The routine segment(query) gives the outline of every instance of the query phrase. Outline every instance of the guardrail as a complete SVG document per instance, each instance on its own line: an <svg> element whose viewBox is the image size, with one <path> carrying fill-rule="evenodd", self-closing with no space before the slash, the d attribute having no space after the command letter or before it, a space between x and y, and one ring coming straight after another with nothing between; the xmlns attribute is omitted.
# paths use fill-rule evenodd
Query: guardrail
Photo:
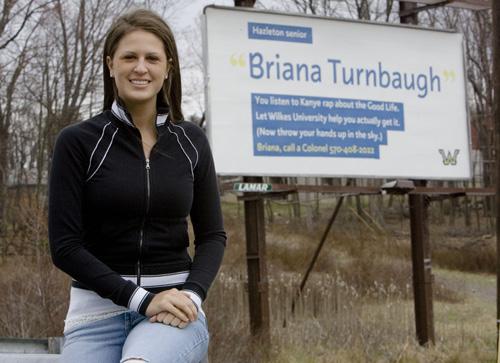
<svg viewBox="0 0 500 363"><path fill-rule="evenodd" d="M0 338L0 362L5 363L55 363L59 361L60 354L63 342L63 337L50 337L45 339L33 339L11 338Z"/></svg>

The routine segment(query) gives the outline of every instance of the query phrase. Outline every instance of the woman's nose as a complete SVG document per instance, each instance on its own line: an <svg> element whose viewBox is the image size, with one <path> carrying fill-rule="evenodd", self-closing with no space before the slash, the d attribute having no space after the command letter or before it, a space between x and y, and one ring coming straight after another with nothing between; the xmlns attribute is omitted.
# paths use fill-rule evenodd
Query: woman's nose
<svg viewBox="0 0 500 363"><path fill-rule="evenodd" d="M135 72L139 73L143 73L147 72L147 68L145 63L145 59L143 58L139 58L137 63L134 69Z"/></svg>

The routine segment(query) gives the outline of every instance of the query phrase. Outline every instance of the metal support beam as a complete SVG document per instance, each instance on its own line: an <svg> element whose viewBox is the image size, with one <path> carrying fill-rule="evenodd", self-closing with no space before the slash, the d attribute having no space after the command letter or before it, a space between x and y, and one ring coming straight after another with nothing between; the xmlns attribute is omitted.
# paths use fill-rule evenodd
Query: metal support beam
<svg viewBox="0 0 500 363"><path fill-rule="evenodd" d="M442 1L437 3L423 6L417 6L417 4L411 3L415 6L409 8L405 8L403 11L401 8L401 4L400 6L399 16L402 18L412 16L417 14L422 11L440 7L443 7L455 1L453 0L445 0L447 1Z"/></svg>
<svg viewBox="0 0 500 363"><path fill-rule="evenodd" d="M443 4L444 0L404 0L407 2L411 2L421 4L439 6L444 6L472 10L486 10L491 8L493 0L451 0L446 3L448 4ZM422 5L421 8L425 8Z"/></svg>
<svg viewBox="0 0 500 363"><path fill-rule="evenodd" d="M294 297L292 301L292 313L294 312L295 308L296 301L301 294L304 288L310 274L325 243L330 230L339 212L343 202L345 196L341 196L338 200L335 208L319 243L317 248L302 280L299 289L297 293ZM348 179L346 186L350 185L352 179Z"/></svg>
<svg viewBox="0 0 500 363"><path fill-rule="evenodd" d="M392 186L387 183L379 187L347 186L315 185L287 184L270 184L266 183L261 185L270 186L270 190L265 192L259 192L250 197L246 193L242 196L237 197L240 200L246 200L260 198L282 198L283 194L301 192L315 192L344 195L348 194L353 195L367 195L390 194L416 194L427 195L433 198L453 198L459 196L494 196L496 191L495 188L474 188L452 187L421 187L413 186L413 182L411 182L412 188L405 182L398 181L396 185ZM234 186L242 183L230 183L221 183L221 190L226 191L241 192Z"/></svg>

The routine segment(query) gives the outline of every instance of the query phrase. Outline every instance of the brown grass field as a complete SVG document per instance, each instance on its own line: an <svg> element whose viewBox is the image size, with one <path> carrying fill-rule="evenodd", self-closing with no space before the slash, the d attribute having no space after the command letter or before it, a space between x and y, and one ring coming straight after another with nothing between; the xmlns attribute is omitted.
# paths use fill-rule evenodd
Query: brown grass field
<svg viewBox="0 0 500 363"><path fill-rule="evenodd" d="M320 217L311 223L306 217L313 207L306 204L301 207L303 219L290 217L290 207L284 202L272 202L266 211L273 214L273 223L268 223L266 228L271 324L270 352L266 355L261 343L252 340L249 331L243 211L243 205L231 196L225 196L223 204L228 241L224 263L205 304L211 334L210 363L260 362L264 363L333 362L494 362L496 357L496 278L495 237L485 229L465 228L459 218L452 227L447 223L436 223L435 210L431 212L430 227L434 278L434 308L436 345L423 348L416 343L411 269L409 220L396 213L384 210L385 226L362 220L348 203L343 207L293 314L291 310L291 302L334 206L334 199L321 199ZM61 335L67 305L69 278L52 266L45 250L36 257L11 256L0 261L0 284L3 294L0 304L0 336L41 337Z"/></svg>

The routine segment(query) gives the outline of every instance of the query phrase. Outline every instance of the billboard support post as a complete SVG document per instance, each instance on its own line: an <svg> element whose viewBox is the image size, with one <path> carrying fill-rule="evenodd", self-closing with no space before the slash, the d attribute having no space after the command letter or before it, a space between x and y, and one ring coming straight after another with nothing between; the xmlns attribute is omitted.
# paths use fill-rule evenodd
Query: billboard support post
<svg viewBox="0 0 500 363"><path fill-rule="evenodd" d="M415 315L415 321L417 338L420 345L434 344L435 340L433 312L432 286L433 282L432 269L429 242L428 210L429 200L425 195L409 195L410 222L411 228L412 273L413 283ZM418 25L417 4L403 1L399 1L401 24L409 24ZM414 185L425 187L427 181L423 180L416 180Z"/></svg>
<svg viewBox="0 0 500 363"><path fill-rule="evenodd" d="M254 200L245 200L244 205L247 261L248 287L250 322L250 329L253 336L258 338L264 347L269 347L270 337L270 330L269 307L268 285L265 248L265 231L264 198L257 198ZM236 7L253 7L256 0L235 0L234 2ZM252 183L262 183L263 177L245 177L243 182Z"/></svg>
<svg viewBox="0 0 500 363"><path fill-rule="evenodd" d="M268 291L268 284L265 247L265 228L264 201L262 197L258 197L244 201L245 228L246 238L246 251L248 278L248 286L250 325L251 334L256 337L261 338L261 343L268 343L270 339L269 300ZM262 177L245 177L243 182L250 183L262 183ZM245 193L249 196L256 193Z"/></svg>
<svg viewBox="0 0 500 363"><path fill-rule="evenodd" d="M434 344L435 340L434 328L432 291L433 277L431 270L431 261L429 243L428 212L429 198L424 195L413 195L409 194L409 199L411 234L412 269L413 281L416 331L418 341L420 345ZM416 186L425 187L426 181L414 181Z"/></svg>

